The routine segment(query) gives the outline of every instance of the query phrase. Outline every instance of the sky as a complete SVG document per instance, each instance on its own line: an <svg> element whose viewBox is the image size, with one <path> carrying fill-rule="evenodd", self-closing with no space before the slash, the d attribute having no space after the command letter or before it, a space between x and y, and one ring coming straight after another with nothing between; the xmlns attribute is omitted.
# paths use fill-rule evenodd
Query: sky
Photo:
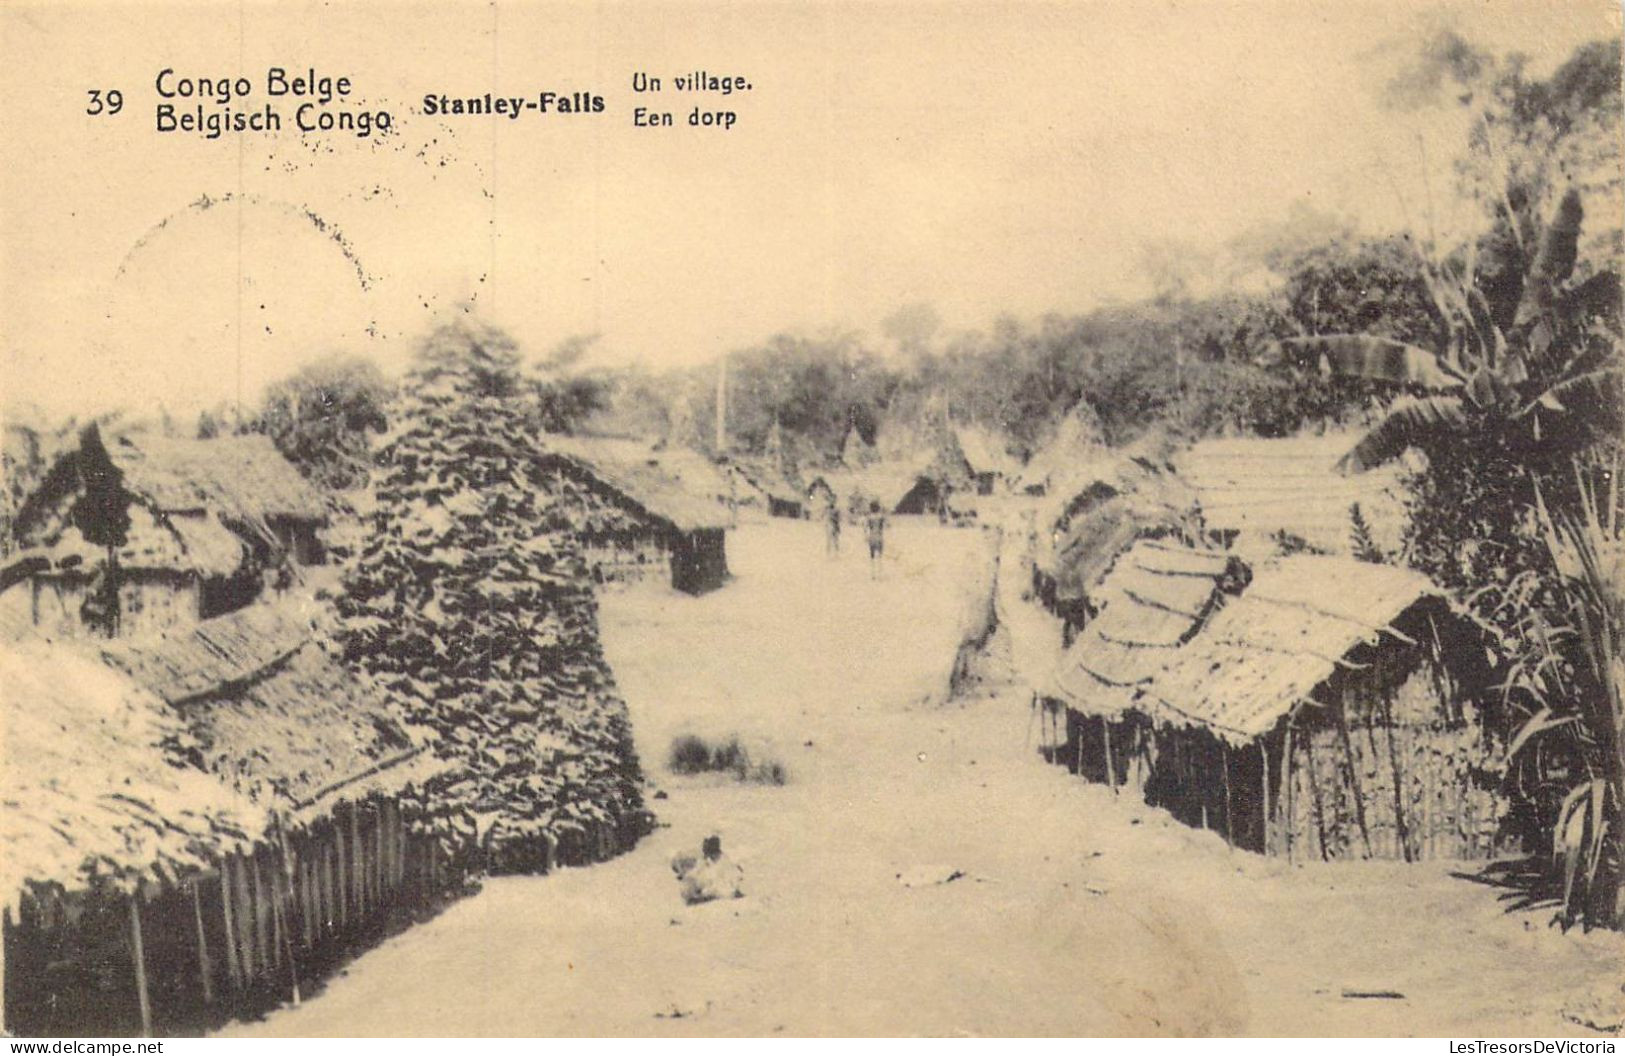
<svg viewBox="0 0 1625 1056"><path fill-rule="evenodd" d="M113 407L184 414L239 399L252 405L268 383L323 355L359 352L399 371L419 335L448 315L471 310L539 353L572 335L597 334L600 363L692 364L786 331L852 327L872 333L901 304L931 303L950 329L986 328L1001 313L1030 318L1145 295L1147 246L1202 257L1297 210L1336 215L1372 232L1419 226L1425 205L1449 212L1449 161L1462 142L1459 114L1384 110L1379 90L1431 29L1449 25L1492 51L1522 50L1547 71L1583 41L1620 35L1618 5L1602 0L1443 3L1250 0L1132 0L1034 5L919 3L268 4L11 4L0 11L6 163L0 184L0 382L4 403L80 415ZM351 78L355 92L341 108L391 113L390 135L200 135L155 131L156 75L250 77L254 93L232 107L261 108L269 65ZM425 115L422 96L529 95L545 90L602 94L604 114L454 118ZM677 94L671 78L691 70L745 77L752 89L727 96ZM738 114L729 131L686 127L694 103ZM120 114L86 115L89 89L121 89ZM634 106L673 112L676 128L634 128ZM661 94L632 92L636 71L664 78ZM272 100L291 124L294 103Z"/></svg>

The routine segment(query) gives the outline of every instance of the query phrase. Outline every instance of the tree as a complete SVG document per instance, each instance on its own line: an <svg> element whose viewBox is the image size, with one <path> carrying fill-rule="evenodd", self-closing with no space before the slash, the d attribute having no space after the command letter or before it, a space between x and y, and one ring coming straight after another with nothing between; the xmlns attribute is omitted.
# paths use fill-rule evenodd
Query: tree
<svg viewBox="0 0 1625 1056"><path fill-rule="evenodd" d="M641 833L640 775L624 703L617 694L599 644L595 600L574 539L570 515L556 497L560 483L541 474L516 347L506 334L461 320L427 336L404 386L392 436L380 451L375 479L376 511L368 520L366 541L345 574L340 606L345 656L368 670L412 719L439 731L438 752L456 765L450 784L429 801L432 829L455 848L474 840L490 869L543 870L556 857L568 862L591 859L606 832L625 839Z"/></svg>
<svg viewBox="0 0 1625 1056"><path fill-rule="evenodd" d="M382 433L388 426L387 407L393 395L392 387L372 361L358 356L338 356L310 364L269 389L258 416L246 425L246 431L264 433L306 477L330 489L345 490L365 484L369 470L371 435Z"/></svg>
<svg viewBox="0 0 1625 1056"><path fill-rule="evenodd" d="M601 373L582 372L578 369L582 359L599 340L600 334L570 336L559 343L537 363L526 379L532 402L531 417L534 428L544 432L572 434L590 417L608 408L611 383L609 377Z"/></svg>

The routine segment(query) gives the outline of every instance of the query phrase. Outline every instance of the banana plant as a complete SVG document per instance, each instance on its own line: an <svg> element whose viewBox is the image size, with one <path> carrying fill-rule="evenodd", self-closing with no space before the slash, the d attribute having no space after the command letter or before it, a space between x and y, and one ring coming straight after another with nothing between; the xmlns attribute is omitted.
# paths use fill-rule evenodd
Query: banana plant
<svg viewBox="0 0 1625 1056"><path fill-rule="evenodd" d="M1483 425L1514 449L1569 453L1595 437L1619 431L1622 379L1618 334L1597 341L1594 319L1618 311L1621 293L1618 273L1603 270L1580 281L1575 272L1584 209L1577 189L1569 188L1534 243L1536 247L1523 270L1488 290L1477 279L1473 247L1455 264L1423 263L1423 277L1444 326L1436 348L1368 334L1324 334L1281 339L1266 354L1266 361L1389 383L1410 391L1338 463L1343 472L1359 473L1394 459L1410 448L1462 439Z"/></svg>

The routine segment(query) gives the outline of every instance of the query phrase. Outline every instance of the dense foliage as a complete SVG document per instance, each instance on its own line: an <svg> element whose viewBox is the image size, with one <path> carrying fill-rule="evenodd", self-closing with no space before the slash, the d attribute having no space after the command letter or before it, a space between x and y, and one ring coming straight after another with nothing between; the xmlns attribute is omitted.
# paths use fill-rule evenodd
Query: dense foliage
<svg viewBox="0 0 1625 1056"><path fill-rule="evenodd" d="M454 847L478 846L489 868L542 869L551 859L584 860L601 853L606 832L625 839L642 825L639 770L624 702L618 697L599 645L595 600L571 536L572 524L537 470L529 407L512 342L491 329L458 324L442 327L425 340L394 415L394 429L379 453L375 476L376 510L367 517L368 536L346 574L339 603L346 656L372 673L412 719L440 732L438 751L456 765L452 777L428 802L435 825Z"/></svg>

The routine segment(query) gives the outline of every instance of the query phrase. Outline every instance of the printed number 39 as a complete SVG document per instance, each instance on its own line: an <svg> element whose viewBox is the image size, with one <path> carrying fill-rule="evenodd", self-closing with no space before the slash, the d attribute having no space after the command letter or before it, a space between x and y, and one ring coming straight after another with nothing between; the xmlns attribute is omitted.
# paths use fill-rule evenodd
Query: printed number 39
<svg viewBox="0 0 1625 1056"><path fill-rule="evenodd" d="M116 89L105 91L96 90L89 90L90 104L85 112L90 115L115 114L121 110L123 104L122 93Z"/></svg>

